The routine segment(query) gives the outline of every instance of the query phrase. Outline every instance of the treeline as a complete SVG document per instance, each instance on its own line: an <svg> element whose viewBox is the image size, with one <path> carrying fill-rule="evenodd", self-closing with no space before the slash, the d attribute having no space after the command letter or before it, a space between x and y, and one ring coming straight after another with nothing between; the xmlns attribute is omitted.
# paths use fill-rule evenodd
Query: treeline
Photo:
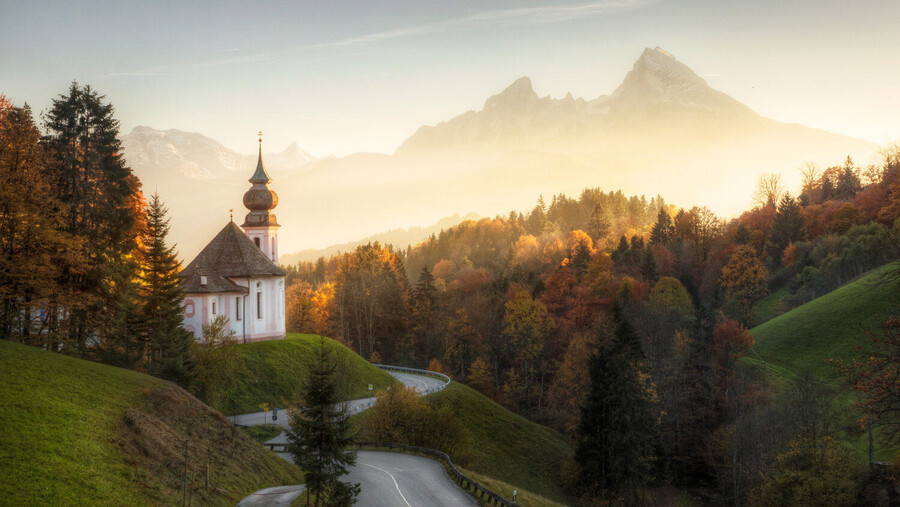
<svg viewBox="0 0 900 507"><path fill-rule="evenodd" d="M182 297L177 276L180 266L173 248L166 245L168 226L165 207L155 194L147 201L141 190L141 183L122 158L113 106L89 86L73 83L67 93L55 98L39 129L28 105L16 106L0 95L0 333L1 337L53 351L134 369L189 385L192 377L190 347L194 340L182 327Z"/></svg>
<svg viewBox="0 0 900 507"><path fill-rule="evenodd" d="M891 148L877 165L861 168L850 160L822 171L805 166L803 188L794 196L786 192L777 176L761 177L752 209L727 222L706 208L677 209L664 201L586 189L578 199L555 195L548 207L541 198L531 212L465 222L404 250L374 243L341 255L289 267L288 330L333 335L368 359L444 371L521 414L566 432L578 446L581 473L602 465L603 477L569 473L591 487L577 492L591 497L636 495L648 481L706 487L721 499L768 498L759 477L793 444L801 454L820 444L836 454L833 466L850 464L833 439L834 426L804 433L797 427L810 428L806 419L771 435L766 447L752 443L766 427L759 413L768 396L735 365L753 343L746 328L760 320L759 303L773 291L787 289L783 310L809 299L898 256L900 201L900 149ZM819 396L811 386L795 394L816 408L817 417L827 418Z"/></svg>

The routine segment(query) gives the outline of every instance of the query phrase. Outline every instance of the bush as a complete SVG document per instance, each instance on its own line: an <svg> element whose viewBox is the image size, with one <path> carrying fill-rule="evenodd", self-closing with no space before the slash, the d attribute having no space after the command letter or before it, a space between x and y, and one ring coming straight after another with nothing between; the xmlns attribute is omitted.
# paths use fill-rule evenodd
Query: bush
<svg viewBox="0 0 900 507"><path fill-rule="evenodd" d="M817 438L805 438L797 439L789 443L786 451L778 455L771 473L766 476L764 482L749 492L748 505L852 505L857 497L858 485L857 479L861 471L857 460L849 449L832 437L825 436Z"/></svg>

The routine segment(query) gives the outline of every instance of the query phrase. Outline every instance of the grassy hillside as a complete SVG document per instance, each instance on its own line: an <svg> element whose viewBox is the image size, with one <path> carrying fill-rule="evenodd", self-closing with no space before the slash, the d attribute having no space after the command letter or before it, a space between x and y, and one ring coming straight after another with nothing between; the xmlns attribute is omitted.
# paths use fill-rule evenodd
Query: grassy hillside
<svg viewBox="0 0 900 507"><path fill-rule="evenodd" d="M341 384L345 389L341 396L345 399L356 399L371 396L367 386L371 383L376 391L394 383L393 377L368 362L341 344L331 339L307 334L289 334L286 339L237 345L241 355L241 371L235 375L233 384L224 394L218 408L227 415L262 411L259 404L268 403L270 407L285 407L292 399L301 384L312 359L314 350L323 338L326 346L331 349L341 365L340 370L344 372Z"/></svg>
<svg viewBox="0 0 900 507"><path fill-rule="evenodd" d="M776 373L792 376L807 370L819 379L833 381L832 367L825 361L835 358L848 358L854 356L853 346L863 343L866 337L865 332L874 330L891 315L900 313L900 283L896 282L889 284L877 283L887 269L897 269L898 262L871 271L861 278L838 289L757 326L751 330L755 343L754 349L758 356L774 367ZM760 363L755 355L751 354L750 362Z"/></svg>
<svg viewBox="0 0 900 507"><path fill-rule="evenodd" d="M142 505L176 504L181 501L181 484L184 468L184 448L188 441L189 471L199 486L209 463L211 484L221 490L196 489L193 494L194 503L232 505L246 494L264 487L303 482L300 470L270 453L189 394L174 385L142 374L47 352L0 339L0 460L3 472L0 481L0 503L14 499L18 505Z"/></svg>
<svg viewBox="0 0 900 507"><path fill-rule="evenodd" d="M762 377L763 359L768 365L768 383L776 392L775 402L778 400L778 392L804 372L808 372L815 378L835 387L836 393L832 402L843 422L842 435L862 458L867 454L866 436L855 430L854 422L858 415L851 408L855 395L841 384L828 360L838 358L849 359L857 356L853 346L863 344L867 338L866 331L875 331L882 322L900 312L900 282L881 283L882 276L888 270L897 268L898 262L871 271L853 282L764 323L750 330L755 340L754 351L744 358L744 363L756 369L755 375ZM892 460L898 449L876 446L875 459Z"/></svg>

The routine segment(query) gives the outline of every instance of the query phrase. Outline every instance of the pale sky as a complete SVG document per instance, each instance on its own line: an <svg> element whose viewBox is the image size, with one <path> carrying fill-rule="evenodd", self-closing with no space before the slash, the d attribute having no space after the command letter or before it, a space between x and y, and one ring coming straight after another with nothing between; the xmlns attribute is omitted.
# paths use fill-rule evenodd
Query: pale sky
<svg viewBox="0 0 900 507"><path fill-rule="evenodd" d="M265 132L268 149L277 152L293 141L316 156L367 151L390 153L420 125L439 122L471 109L480 109L485 99L524 75L530 76L538 95L594 97L614 91L645 47L662 46L712 84L767 117L856 136L881 144L900 138L899 1L725 1L721 0L499 1L470 0L225 2L143 1L42 1L0 0L0 91L17 104L27 101L39 113L75 79L104 93L115 106L124 133L139 125L201 132L240 152L253 153L258 129Z"/></svg>

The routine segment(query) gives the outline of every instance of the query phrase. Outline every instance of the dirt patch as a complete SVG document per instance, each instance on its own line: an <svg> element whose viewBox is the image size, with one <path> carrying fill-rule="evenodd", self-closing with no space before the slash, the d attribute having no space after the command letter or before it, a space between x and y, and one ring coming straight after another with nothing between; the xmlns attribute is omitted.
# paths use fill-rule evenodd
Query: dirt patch
<svg viewBox="0 0 900 507"><path fill-rule="evenodd" d="M222 416L177 386L170 385L145 392L143 407L128 409L117 425L117 443L126 462L132 470L132 479L138 483L160 504L181 503L183 483L187 483L186 494L197 504L233 504L252 491L266 487L303 483L302 475L297 467L286 462L251 439Z"/></svg>

